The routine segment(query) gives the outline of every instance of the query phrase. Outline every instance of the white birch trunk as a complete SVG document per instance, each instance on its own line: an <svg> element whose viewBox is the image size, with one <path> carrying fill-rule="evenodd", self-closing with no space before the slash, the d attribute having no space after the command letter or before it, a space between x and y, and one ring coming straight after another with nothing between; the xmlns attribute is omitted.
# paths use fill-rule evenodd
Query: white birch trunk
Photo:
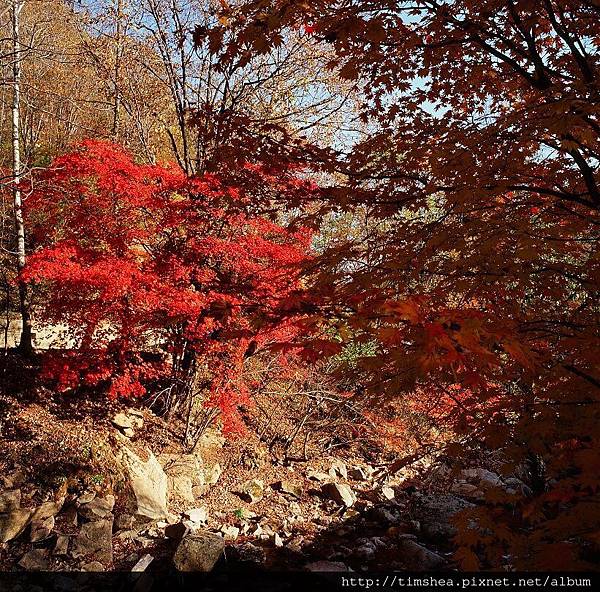
<svg viewBox="0 0 600 592"><path fill-rule="evenodd" d="M24 268L26 263L25 240L25 227L23 214L21 185L22 173L22 166L20 152L20 92L22 51L19 26L20 22L20 14L23 7L23 0L12 0L12 37L13 59L13 87L12 120L13 176L13 198L17 245L17 270L19 274ZM31 321L29 309L27 284L19 280L19 296L22 327L19 348L23 354L29 354L32 350L32 340Z"/></svg>

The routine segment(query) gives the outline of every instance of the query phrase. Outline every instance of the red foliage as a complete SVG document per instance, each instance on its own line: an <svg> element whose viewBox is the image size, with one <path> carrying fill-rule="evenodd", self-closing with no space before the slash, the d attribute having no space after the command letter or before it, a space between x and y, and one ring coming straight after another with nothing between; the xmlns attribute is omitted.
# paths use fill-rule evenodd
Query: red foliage
<svg viewBox="0 0 600 592"><path fill-rule="evenodd" d="M291 320L280 319L273 313L300 289L299 266L307 260L310 236L306 231L290 232L279 225L249 213L252 197L247 190L222 184L216 177L188 178L175 166L152 166L136 164L129 154L113 144L88 140L78 150L59 158L36 181L26 210L38 247L30 257L24 279L47 286L48 293L42 321L49 323L66 323L70 335L78 344L77 352L51 353L45 366L45 375L56 380L60 389L71 389L81 384L105 386L112 397L143 396L146 382L167 377L172 370L167 357L147 354L160 349L179 361L186 352L211 371L210 404L220 407L230 428L234 428L237 406L247 400L248 391L239 378L244 357L271 342L291 338L295 330ZM263 173L261 191L312 191L312 184ZM251 166L254 175L261 171Z"/></svg>
<svg viewBox="0 0 600 592"><path fill-rule="evenodd" d="M530 466L535 497L518 506L498 496L481 509L478 532L462 530L460 562L468 569L505 566L507 556L515 568L556 569L566 557L569 569L589 568L592 548L597 562L600 423L600 321L598 303L600 288L599 226L600 222L600 4L586 0L373 1L348 3L337 0L245 0L227 24L238 33L222 48L223 59L241 59L247 47L277 47L287 31L311 22L315 36L333 54L329 66L343 79L354 82L363 99L359 115L368 131L340 153L315 161L332 174L333 187L323 188L323 210L369 213L362 240L339 240L320 258L316 280L344 345L364 354L348 368L353 379L378 401L415 398L415 404L438 422L448 419L468 449L501 449L508 459L506 470ZM575 540L584 542L572 558ZM330 353L321 342L318 351Z"/></svg>

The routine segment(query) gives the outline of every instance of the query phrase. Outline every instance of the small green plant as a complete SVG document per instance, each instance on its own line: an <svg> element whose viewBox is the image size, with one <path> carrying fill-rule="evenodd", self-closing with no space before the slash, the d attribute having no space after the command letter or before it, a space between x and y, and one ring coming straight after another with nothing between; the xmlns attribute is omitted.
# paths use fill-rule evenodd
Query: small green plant
<svg viewBox="0 0 600 592"><path fill-rule="evenodd" d="M91 476L90 481L95 485L99 485L103 483L105 479L103 475L99 474L95 474Z"/></svg>

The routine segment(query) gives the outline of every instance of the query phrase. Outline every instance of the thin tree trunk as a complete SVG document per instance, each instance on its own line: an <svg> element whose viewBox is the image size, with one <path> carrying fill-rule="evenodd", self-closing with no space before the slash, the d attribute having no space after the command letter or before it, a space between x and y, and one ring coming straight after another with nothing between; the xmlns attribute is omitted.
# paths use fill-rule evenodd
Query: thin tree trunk
<svg viewBox="0 0 600 592"><path fill-rule="evenodd" d="M25 243L25 228L23 215L21 185L22 167L20 152L20 90L21 68L21 56L22 48L20 42L19 18L23 5L23 0L13 0L12 7L12 41L14 58L13 59L13 89L12 122L13 172L14 176L13 191L14 212L17 241L17 270L19 275L26 265ZM32 338L31 321L28 298L28 287L19 277L18 284L20 308L22 327L19 349L23 355L28 355L32 353Z"/></svg>

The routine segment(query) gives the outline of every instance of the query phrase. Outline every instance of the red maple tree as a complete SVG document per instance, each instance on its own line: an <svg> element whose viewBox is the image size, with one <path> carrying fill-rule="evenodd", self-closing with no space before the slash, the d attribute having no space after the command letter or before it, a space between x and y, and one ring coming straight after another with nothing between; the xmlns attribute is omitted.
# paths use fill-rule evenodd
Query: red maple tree
<svg viewBox="0 0 600 592"><path fill-rule="evenodd" d="M222 184L214 175L190 179L178 167L136 164L130 155L116 145L98 141L87 141L78 149L55 160L50 167L36 177L27 205L27 214L36 246L22 277L44 291L44 305L38 314L38 322L64 324L76 349L50 352L45 356L45 376L54 379L61 391L83 385L104 386L111 397L132 397L145 395L147 383L178 379L204 368L206 391L210 393L205 405L221 408L227 429L237 429L237 407L248 400L248 390L241 380L243 359L271 342L289 339L296 330L292 319L274 314L300 289L299 267L309 256L310 234L302 230L292 232L251 212L255 196L246 188ZM314 185L284 174L274 176L248 164L249 173L261 179L260 194L262 200L283 192L310 193Z"/></svg>
<svg viewBox="0 0 600 592"><path fill-rule="evenodd" d="M344 79L353 80L364 99L360 115L368 130L350 147L321 161L321 169L336 174L334 186L325 189L324 211L367 212L370 223L361 237L339 242L323 256L316 284L321 285L343 342L369 344L368 353L351 369L376 401L425 394L451 411L457 443L451 449L455 458L468 447L503 449L509 471L521 462L531 470L535 497L518 500L498 496L479 514L481 531L464 537L459 557L466 567L499 566L507 554L522 568L590 565L583 549L596 548L600 523L597 508L600 431L600 325L598 320L600 191L600 5L590 0L376 1L350 3L333 0L306 2L250 0L228 10L228 27L238 33L222 49L223 62L248 51L265 52L281 43L286 29L309 24L312 37L332 49L331 67ZM457 384L464 395L452 404L441 396Z"/></svg>

